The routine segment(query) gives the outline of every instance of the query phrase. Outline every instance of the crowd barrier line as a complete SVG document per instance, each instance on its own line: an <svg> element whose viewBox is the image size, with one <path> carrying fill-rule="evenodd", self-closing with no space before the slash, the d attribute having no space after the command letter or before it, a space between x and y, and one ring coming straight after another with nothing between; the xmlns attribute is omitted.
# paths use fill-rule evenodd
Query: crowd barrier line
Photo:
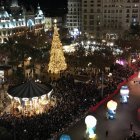
<svg viewBox="0 0 140 140"><path fill-rule="evenodd" d="M134 74L130 76L127 80L125 80L122 82L118 84L117 89L112 93L108 95L110 96L108 96L102 100L94 106L92 106L89 108L89 112L94 112L102 105L113 98L116 94L118 94L121 87L122 86L126 84L127 82L131 80L138 75L138 73L134 73Z"/></svg>

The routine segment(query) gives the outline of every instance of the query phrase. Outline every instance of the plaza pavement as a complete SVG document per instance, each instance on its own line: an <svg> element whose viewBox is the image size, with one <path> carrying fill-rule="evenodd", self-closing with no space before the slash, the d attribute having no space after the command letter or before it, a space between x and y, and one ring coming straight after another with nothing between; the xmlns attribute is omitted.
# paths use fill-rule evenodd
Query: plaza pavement
<svg viewBox="0 0 140 140"><path fill-rule="evenodd" d="M131 121L133 124L133 128L136 132L136 133L140 135L140 122L137 121L137 109L140 108L140 84L138 81L140 81L140 79L136 78L133 79L127 83L130 89L130 95L128 104L121 104L119 100L119 94L113 97L113 100L117 101L118 105L118 107L116 111L117 112L116 117L116 119L112 120L107 120L106 117L106 103L105 103L96 110L95 112L91 113L90 114L96 117L97 121L96 132L97 136L96 140L125 140L125 139L130 133L130 125ZM86 140L85 135L86 126L84 122L84 118L78 122L73 126L69 128L67 132L64 133L70 135L72 140ZM107 129L109 133L108 137L105 136L105 132ZM134 83L134 81L137 81L137 82Z"/></svg>

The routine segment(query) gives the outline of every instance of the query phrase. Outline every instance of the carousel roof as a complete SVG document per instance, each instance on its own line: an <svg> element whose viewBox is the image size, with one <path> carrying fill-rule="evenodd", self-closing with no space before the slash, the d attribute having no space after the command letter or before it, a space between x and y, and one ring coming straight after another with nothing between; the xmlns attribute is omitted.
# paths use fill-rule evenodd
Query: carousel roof
<svg viewBox="0 0 140 140"><path fill-rule="evenodd" d="M8 95L9 93L12 97L27 98L38 97L48 93L52 90L52 86L48 84L48 85L43 84L36 82L35 82L32 80L28 80L28 81L19 85L13 86L14 87L9 87L8 91Z"/></svg>

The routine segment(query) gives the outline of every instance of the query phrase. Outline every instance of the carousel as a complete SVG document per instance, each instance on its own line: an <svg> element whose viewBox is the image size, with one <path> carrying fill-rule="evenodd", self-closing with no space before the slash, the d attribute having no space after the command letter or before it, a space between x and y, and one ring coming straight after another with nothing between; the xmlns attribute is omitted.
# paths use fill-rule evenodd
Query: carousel
<svg viewBox="0 0 140 140"><path fill-rule="evenodd" d="M12 113L14 115L21 115L30 116L40 114L47 112L47 110L51 107L55 105L56 100L53 100L55 99L51 97L53 90L51 86L51 85L40 84L42 83L39 81L27 80L27 81L21 84L15 86L9 87L9 88L7 92L9 93L7 93L11 100L10 113Z"/></svg>

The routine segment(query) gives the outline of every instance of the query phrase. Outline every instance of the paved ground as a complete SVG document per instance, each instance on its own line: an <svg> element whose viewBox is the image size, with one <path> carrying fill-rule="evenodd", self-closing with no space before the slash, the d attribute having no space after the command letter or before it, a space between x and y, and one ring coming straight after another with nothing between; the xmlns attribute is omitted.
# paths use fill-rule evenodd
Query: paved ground
<svg viewBox="0 0 140 140"><path fill-rule="evenodd" d="M140 80L140 79L136 78L128 82L129 88L130 86L130 94L129 103L127 104L121 104L119 101L119 94L112 99L116 101L117 101L118 105L117 111L116 118L115 120L107 120L105 114L106 116L106 104L105 104L99 108L97 110L95 113L90 113L97 118L97 124L96 128L97 140L124 140L127 135L128 137L128 135L130 131L130 122L133 122L135 131L140 134L140 124L137 120L136 115L137 117L137 110L140 106L140 86L139 82L135 82L134 84L134 80L136 81ZM84 140L84 138L86 127L84 121L84 119L83 119L77 123L72 127L65 133L70 135L72 140ZM105 131L108 130L109 132L108 138L105 137Z"/></svg>

